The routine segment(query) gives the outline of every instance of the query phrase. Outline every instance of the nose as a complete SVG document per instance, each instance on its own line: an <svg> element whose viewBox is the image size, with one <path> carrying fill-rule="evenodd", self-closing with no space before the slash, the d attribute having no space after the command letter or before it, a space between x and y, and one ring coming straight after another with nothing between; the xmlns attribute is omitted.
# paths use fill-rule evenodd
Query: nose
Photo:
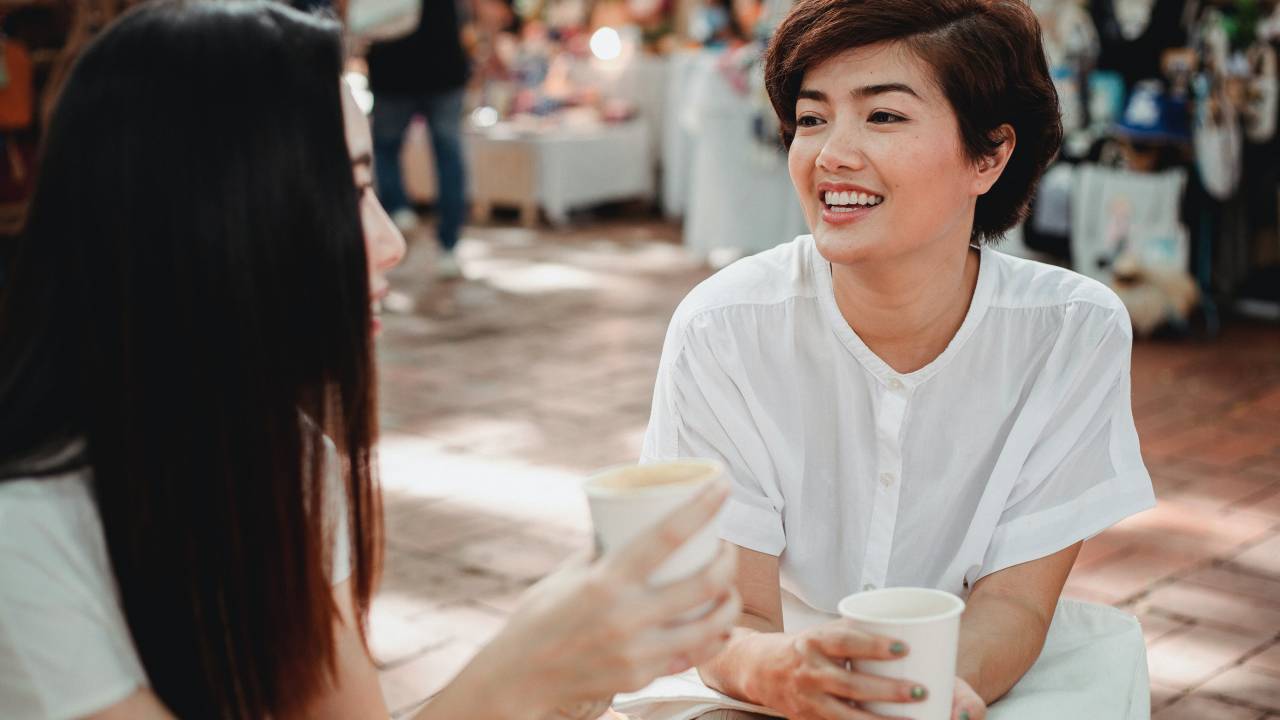
<svg viewBox="0 0 1280 720"><path fill-rule="evenodd" d="M820 170L830 173L836 173L840 171L855 171L864 168L867 162L861 147L861 138L856 130L841 127L837 124L828 135L816 159L816 165Z"/></svg>

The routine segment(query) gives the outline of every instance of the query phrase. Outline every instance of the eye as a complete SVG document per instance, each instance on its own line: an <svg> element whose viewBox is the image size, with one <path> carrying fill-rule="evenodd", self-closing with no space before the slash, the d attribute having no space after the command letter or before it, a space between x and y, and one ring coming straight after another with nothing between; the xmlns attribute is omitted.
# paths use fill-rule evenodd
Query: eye
<svg viewBox="0 0 1280 720"><path fill-rule="evenodd" d="M905 121L904 117L885 111L876 111L869 116L868 120L874 124L890 124Z"/></svg>
<svg viewBox="0 0 1280 720"><path fill-rule="evenodd" d="M822 119L813 115L807 115L800 117L797 121L797 126L802 127L814 127L823 123Z"/></svg>

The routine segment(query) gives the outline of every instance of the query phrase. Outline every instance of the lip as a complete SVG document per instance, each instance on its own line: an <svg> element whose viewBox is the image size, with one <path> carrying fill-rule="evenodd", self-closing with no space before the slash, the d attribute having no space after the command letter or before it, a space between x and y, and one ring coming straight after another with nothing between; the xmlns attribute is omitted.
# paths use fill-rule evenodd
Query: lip
<svg viewBox="0 0 1280 720"><path fill-rule="evenodd" d="M371 333L376 336L381 333L383 325L380 316L380 303L389 294L390 290L389 286L384 286L370 294L370 321Z"/></svg>
<svg viewBox="0 0 1280 720"><path fill-rule="evenodd" d="M820 195L826 192L857 192L885 197L884 193L859 185L851 183L845 183L831 182L827 181L818 184L816 189Z"/></svg>
<svg viewBox="0 0 1280 720"><path fill-rule="evenodd" d="M824 224L840 226L859 222L887 202L887 196L879 192L854 183L832 182L822 182L817 185L818 201L822 209L821 217ZM855 192L878 196L886 199L879 204L870 206L853 206L853 210L846 210L836 211L826 204L822 197L828 192Z"/></svg>

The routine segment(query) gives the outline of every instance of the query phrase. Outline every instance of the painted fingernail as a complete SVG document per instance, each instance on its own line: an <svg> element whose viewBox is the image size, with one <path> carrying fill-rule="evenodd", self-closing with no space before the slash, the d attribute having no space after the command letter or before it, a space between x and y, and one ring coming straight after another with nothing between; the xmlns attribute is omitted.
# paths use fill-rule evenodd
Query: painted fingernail
<svg viewBox="0 0 1280 720"><path fill-rule="evenodd" d="M913 700L924 700L927 696L927 690L922 686L916 686L911 689L910 695Z"/></svg>
<svg viewBox="0 0 1280 720"><path fill-rule="evenodd" d="M968 711L962 711L959 716L959 720L970 720L970 715Z"/></svg>
<svg viewBox="0 0 1280 720"><path fill-rule="evenodd" d="M894 655L901 656L906 654L907 649L904 643L900 642L893 642L890 647L890 652Z"/></svg>

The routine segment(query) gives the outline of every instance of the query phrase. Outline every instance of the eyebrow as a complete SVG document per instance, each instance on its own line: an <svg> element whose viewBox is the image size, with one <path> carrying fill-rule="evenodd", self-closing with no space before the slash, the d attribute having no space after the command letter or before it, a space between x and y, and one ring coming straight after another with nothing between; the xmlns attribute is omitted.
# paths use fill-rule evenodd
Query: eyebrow
<svg viewBox="0 0 1280 720"><path fill-rule="evenodd" d="M918 99L923 98L909 86L902 83L884 83L857 87L850 92L856 98L865 98L883 94L896 92L908 94ZM796 99L807 99L822 102L827 102L827 95L821 91L810 89L800 89Z"/></svg>
<svg viewBox="0 0 1280 720"><path fill-rule="evenodd" d="M365 152L351 159L351 164L356 167L363 165L372 167L372 157L369 152Z"/></svg>

